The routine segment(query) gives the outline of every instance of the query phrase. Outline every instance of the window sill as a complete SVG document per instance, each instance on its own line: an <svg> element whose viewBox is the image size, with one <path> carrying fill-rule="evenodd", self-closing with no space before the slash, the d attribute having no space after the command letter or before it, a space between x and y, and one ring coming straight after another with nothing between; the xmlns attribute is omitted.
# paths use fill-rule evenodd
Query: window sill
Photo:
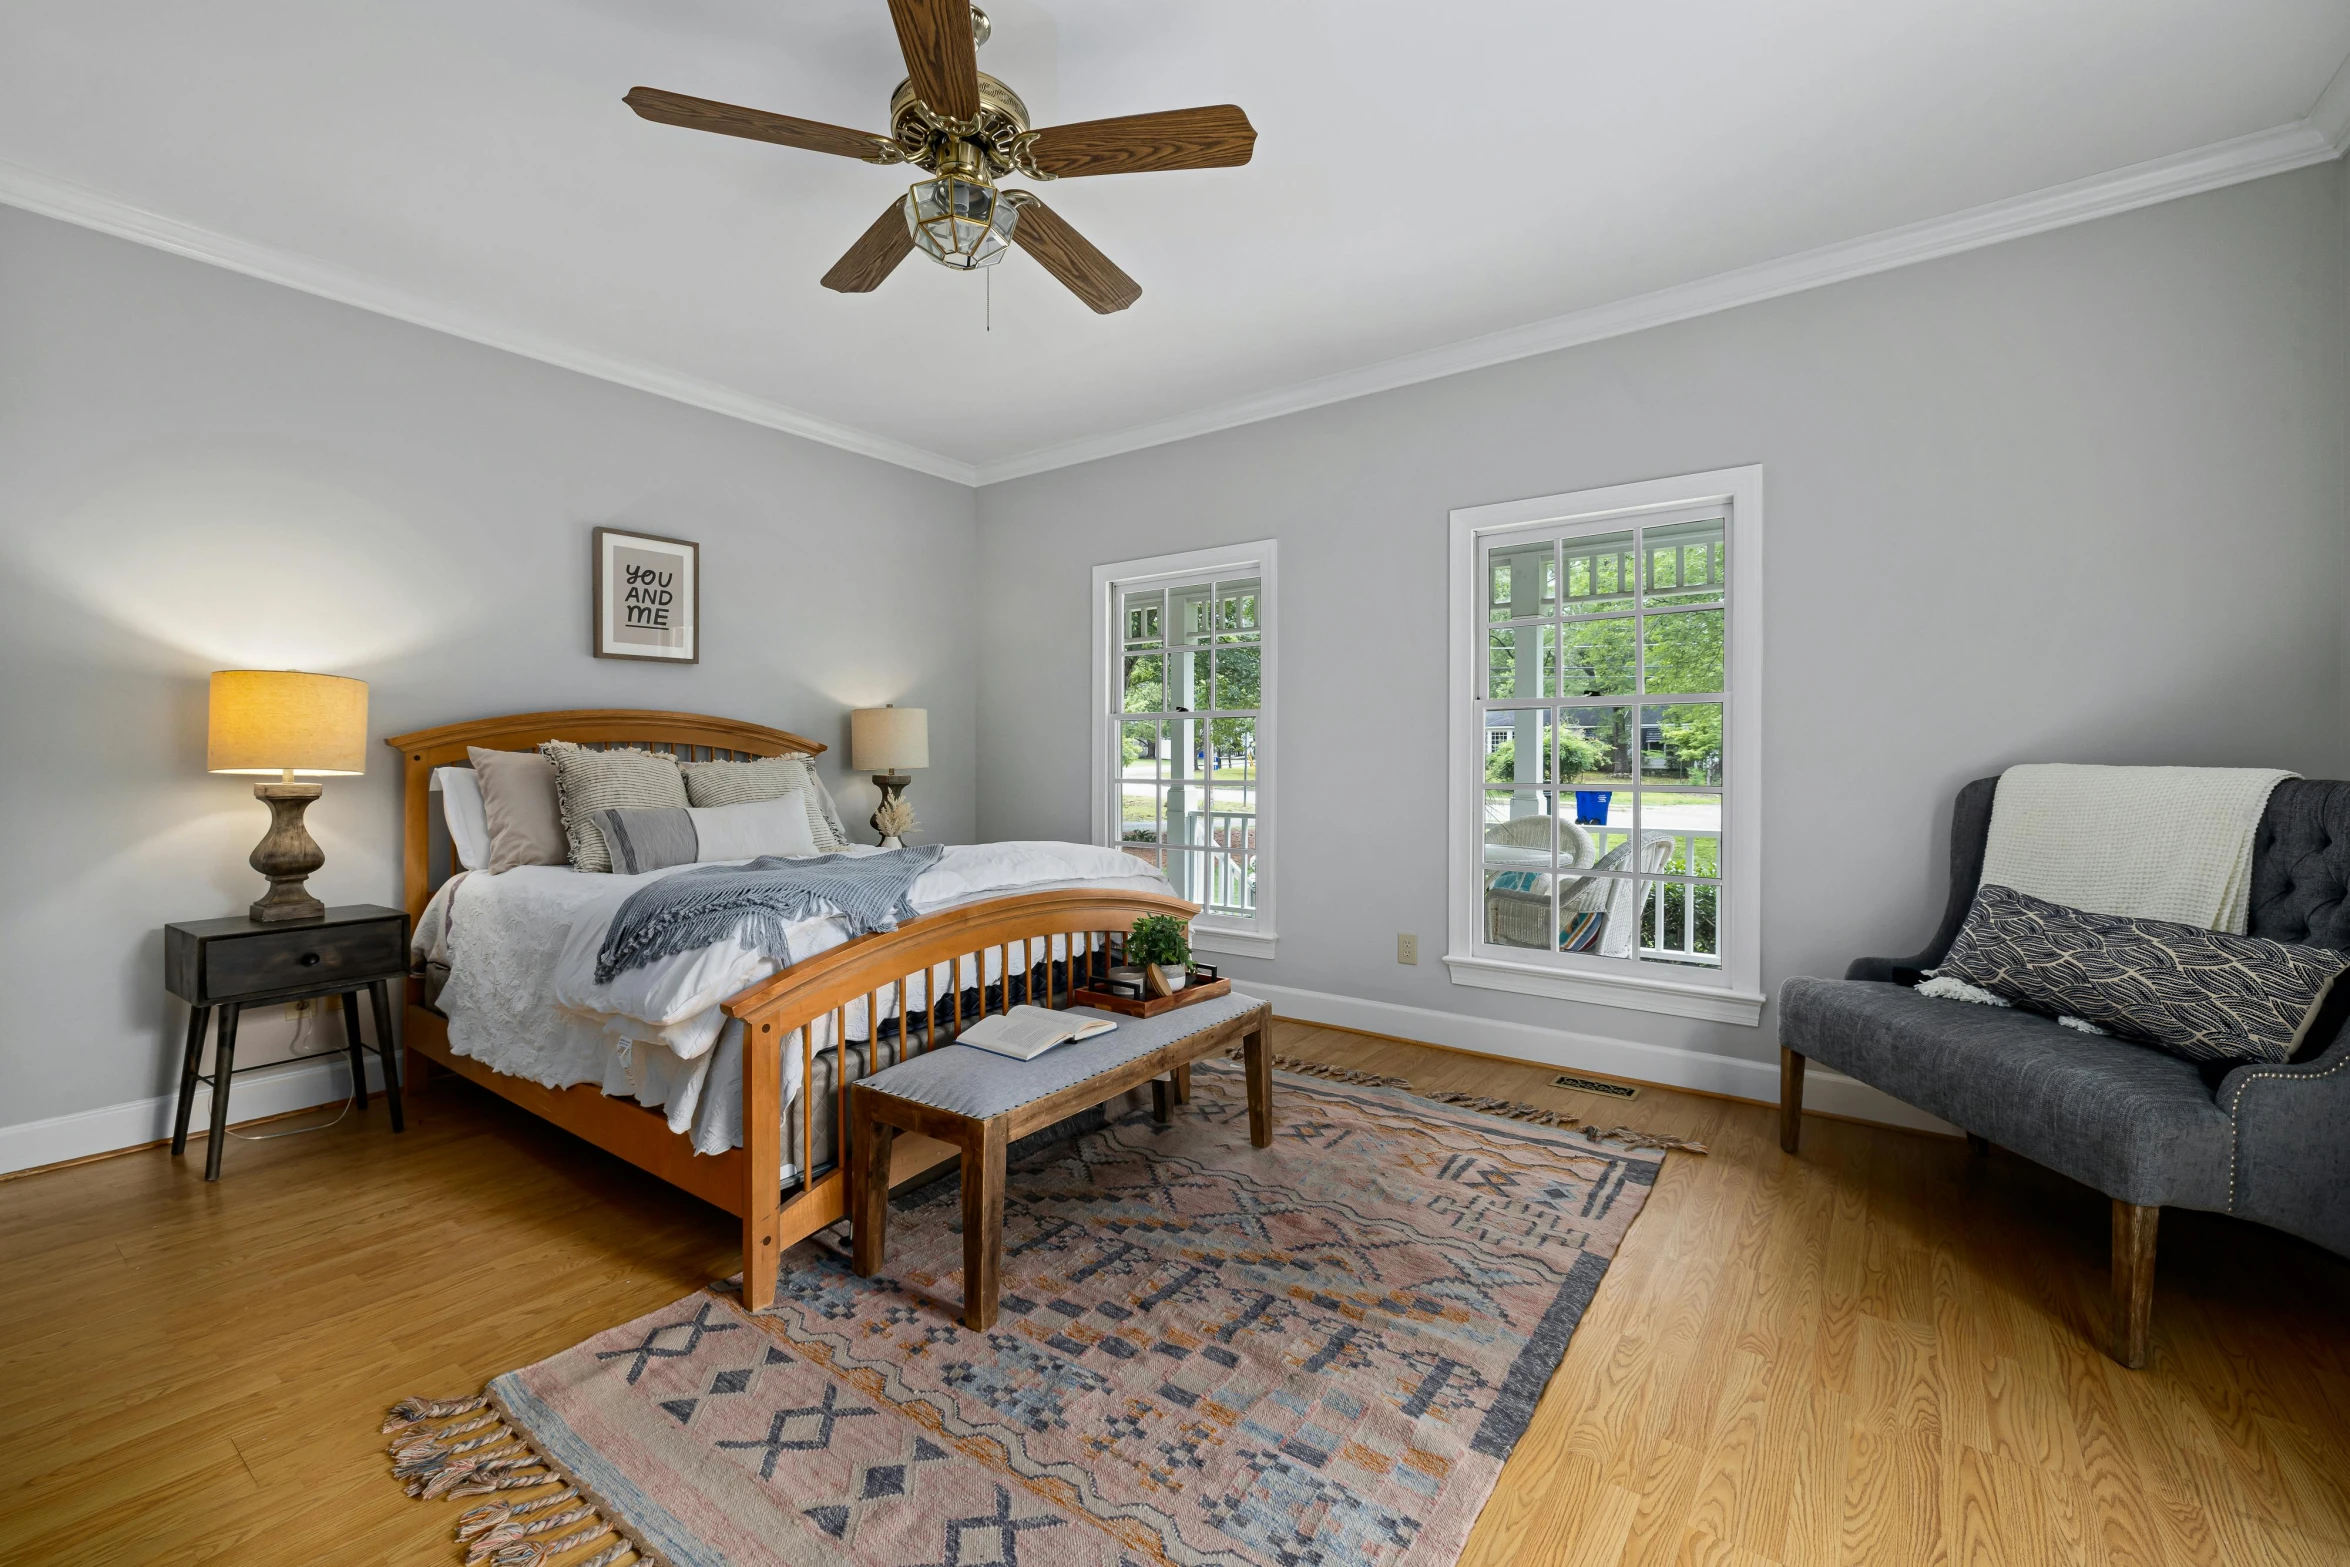
<svg viewBox="0 0 2350 1567"><path fill-rule="evenodd" d="M1549 967L1449 953L1444 959L1454 984L1560 1000L1583 1002L1756 1027L1766 996L1636 977L1564 971Z"/></svg>
<svg viewBox="0 0 2350 1567"><path fill-rule="evenodd" d="M1190 943L1196 949L1224 954L1271 960L1277 957L1277 936L1269 932L1229 930L1203 926L1195 923L1190 934Z"/></svg>

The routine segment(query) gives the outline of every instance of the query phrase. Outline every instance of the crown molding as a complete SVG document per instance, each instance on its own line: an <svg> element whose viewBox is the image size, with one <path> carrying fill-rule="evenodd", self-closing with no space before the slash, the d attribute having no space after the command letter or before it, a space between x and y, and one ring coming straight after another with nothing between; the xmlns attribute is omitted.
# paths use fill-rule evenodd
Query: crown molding
<svg viewBox="0 0 2350 1567"><path fill-rule="evenodd" d="M2047 189L1324 377L1128 429L1038 449L979 465L978 483L983 486L1190 438L1444 377L1653 328L2011 240L2330 160L2340 154L2342 135L2350 130L2350 62L2317 105L2345 124L2328 128L2309 119Z"/></svg>
<svg viewBox="0 0 2350 1567"><path fill-rule="evenodd" d="M975 465L661 367L545 336L305 255L219 233L144 209L86 186L0 160L0 203L23 209L695 407L969 486L978 483Z"/></svg>
<svg viewBox="0 0 2350 1567"><path fill-rule="evenodd" d="M2011 240L2330 160L2350 147L2350 61L2345 61L2305 120L2024 195L1120 430L974 464L661 367L562 342L301 254L235 238L155 213L70 181L0 160L0 202L651 394L972 487L981 487L1661 326Z"/></svg>
<svg viewBox="0 0 2350 1567"><path fill-rule="evenodd" d="M2334 147L2337 154L2350 151L2350 58L2346 58L2310 111L2307 122Z"/></svg>

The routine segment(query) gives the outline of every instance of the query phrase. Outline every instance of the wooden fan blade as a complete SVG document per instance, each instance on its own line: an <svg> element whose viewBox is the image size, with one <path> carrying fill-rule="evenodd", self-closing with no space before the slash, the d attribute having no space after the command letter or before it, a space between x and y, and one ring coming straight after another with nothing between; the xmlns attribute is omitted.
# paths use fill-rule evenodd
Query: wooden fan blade
<svg viewBox="0 0 2350 1567"><path fill-rule="evenodd" d="M1013 242L1036 258L1043 267L1097 313L1109 314L1126 309L1142 295L1140 286L1041 201L1023 192L1012 236Z"/></svg>
<svg viewBox="0 0 2350 1567"><path fill-rule="evenodd" d="M659 123L751 139L818 152L877 162L885 161L882 151L889 139L828 124L637 86L623 99L640 117Z"/></svg>
<svg viewBox="0 0 2350 1567"><path fill-rule="evenodd" d="M976 55L969 0L890 0L890 9L915 94L940 117L967 121L977 116L981 108Z"/></svg>
<svg viewBox="0 0 2350 1567"><path fill-rule="evenodd" d="M900 198L893 201L820 280L825 287L842 293L869 292L878 287L914 247Z"/></svg>
<svg viewBox="0 0 2350 1567"><path fill-rule="evenodd" d="M1124 173L1237 166L1250 162L1256 133L1242 110L1233 104L1119 117L1046 128L1037 132L1028 150L1038 171L1061 178Z"/></svg>

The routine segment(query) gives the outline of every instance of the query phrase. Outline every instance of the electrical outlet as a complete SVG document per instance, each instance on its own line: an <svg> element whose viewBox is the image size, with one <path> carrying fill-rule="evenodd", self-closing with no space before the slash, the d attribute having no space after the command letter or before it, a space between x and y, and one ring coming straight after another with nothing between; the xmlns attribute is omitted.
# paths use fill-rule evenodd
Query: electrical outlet
<svg viewBox="0 0 2350 1567"><path fill-rule="evenodd" d="M285 1013L289 1018L298 1019L308 1017L318 1005L318 998L302 998L285 1003Z"/></svg>
<svg viewBox="0 0 2350 1567"><path fill-rule="evenodd" d="M1416 934L1398 933L1396 945L1396 959L1399 964L1414 965L1418 964L1418 939Z"/></svg>

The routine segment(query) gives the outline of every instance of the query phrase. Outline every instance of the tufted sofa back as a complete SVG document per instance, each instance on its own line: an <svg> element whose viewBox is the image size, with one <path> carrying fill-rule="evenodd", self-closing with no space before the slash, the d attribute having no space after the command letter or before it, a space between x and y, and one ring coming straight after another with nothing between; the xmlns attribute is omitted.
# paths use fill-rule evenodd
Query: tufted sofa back
<svg viewBox="0 0 2350 1567"><path fill-rule="evenodd" d="M2280 783L2270 797L2256 834L2249 914L2249 933L2272 941L2350 950L2350 781L2294 779Z"/></svg>

